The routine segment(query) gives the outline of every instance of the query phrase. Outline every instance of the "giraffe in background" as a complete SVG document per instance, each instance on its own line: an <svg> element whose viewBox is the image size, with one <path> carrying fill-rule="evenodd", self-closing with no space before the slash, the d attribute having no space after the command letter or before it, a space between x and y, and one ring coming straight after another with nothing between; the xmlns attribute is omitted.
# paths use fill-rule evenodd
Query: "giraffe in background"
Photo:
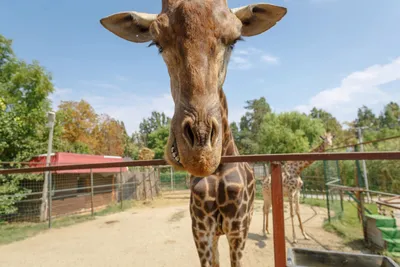
<svg viewBox="0 0 400 267"><path fill-rule="evenodd" d="M293 243L297 243L297 240L294 228L294 213L293 208L295 208L295 211L298 218L300 228L304 238L308 240L309 238L305 232L302 223L300 215L300 208L299 204L300 198L300 193L303 183L300 175L302 171L315 161L287 161L285 165L282 168L283 190L284 195L288 196L291 220L292 225ZM263 225L263 234L269 233L268 226L268 222L269 212L272 204L271 193L271 175L268 175L263 181L262 189L264 202L263 215L264 222ZM327 133L320 137L323 141L320 145L311 151L316 153L325 151L327 147L331 146L333 141L334 137L331 133Z"/></svg>

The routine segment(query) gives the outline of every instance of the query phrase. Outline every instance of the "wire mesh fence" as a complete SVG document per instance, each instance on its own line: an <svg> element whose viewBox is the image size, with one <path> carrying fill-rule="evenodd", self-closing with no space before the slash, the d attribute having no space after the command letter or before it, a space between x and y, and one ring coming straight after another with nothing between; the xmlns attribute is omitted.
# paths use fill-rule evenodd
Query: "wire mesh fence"
<svg viewBox="0 0 400 267"><path fill-rule="evenodd" d="M117 168L88 169L45 172L30 174L13 174L1 175L2 183L2 188L10 188L15 187L18 191L13 194L1 194L0 203L0 221L9 222L39 222L48 221L54 218L76 214L94 213L111 205L123 205L124 201L150 199L159 195L161 191L160 184L160 178L158 169L151 167L131 168L125 167Z"/></svg>
<svg viewBox="0 0 400 267"><path fill-rule="evenodd" d="M173 191L186 190L190 189L190 174L184 171L174 171L171 166L160 166L158 167L160 174L160 186L163 191ZM265 177L269 175L269 167L267 163L256 163L254 164L250 164L252 168L256 181L257 191L257 195L259 198L262 197L261 190L262 186L262 182Z"/></svg>

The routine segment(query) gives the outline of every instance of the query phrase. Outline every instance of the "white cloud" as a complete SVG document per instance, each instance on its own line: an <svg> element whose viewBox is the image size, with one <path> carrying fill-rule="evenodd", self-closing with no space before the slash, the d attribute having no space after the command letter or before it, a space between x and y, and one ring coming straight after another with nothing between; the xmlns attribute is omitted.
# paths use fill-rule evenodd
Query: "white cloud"
<svg viewBox="0 0 400 267"><path fill-rule="evenodd" d="M72 89L68 88L64 88L56 87L55 85L55 90L49 97L52 103L52 109L55 110L56 110L61 101L66 99L64 98L68 97L72 92Z"/></svg>
<svg viewBox="0 0 400 267"><path fill-rule="evenodd" d="M253 47L239 49L235 50L232 55L230 65L229 63L229 68L233 69L246 70L250 69L257 64L261 63L259 62L275 65L279 63L279 58L272 55L268 54L261 50Z"/></svg>
<svg viewBox="0 0 400 267"><path fill-rule="evenodd" d="M116 90L120 89L120 87L114 84L109 83L100 81L81 81L81 83L87 86L92 87L96 87L106 89L111 89Z"/></svg>
<svg viewBox="0 0 400 267"><path fill-rule="evenodd" d="M245 115L246 111L247 110L242 107L240 107L232 106L231 108L228 102L228 109L229 107L228 114L229 123L235 122L238 123L240 122L241 117Z"/></svg>
<svg viewBox="0 0 400 267"><path fill-rule="evenodd" d="M308 0L312 3L328 3L335 2L338 0Z"/></svg>
<svg viewBox="0 0 400 267"><path fill-rule="evenodd" d="M235 54L244 55L249 55L250 54L248 50L244 50L243 49L235 51Z"/></svg>
<svg viewBox="0 0 400 267"><path fill-rule="evenodd" d="M164 94L148 96L140 96L124 91L115 91L111 96L95 95L95 91L85 90L85 94L78 94L71 89L67 88L62 88L56 87L55 92L50 97L52 104L53 110L58 110L58 106L61 101L79 101L82 99L88 102L93 107L97 114L106 114L118 120L123 121L128 133L130 134L139 129L139 125L143 118L146 118L150 116L152 111L164 112L168 116L172 117L174 110L174 103L170 94Z"/></svg>
<svg viewBox="0 0 400 267"><path fill-rule="evenodd" d="M174 110L174 104L170 94L165 94L153 96L147 96L145 97L132 94L126 93L116 95L111 97L103 97L83 96L82 98L89 102L91 104L98 114L104 113L116 119L123 121L129 134L137 130L142 119L150 116L152 111L164 112L168 116L172 117Z"/></svg>
<svg viewBox="0 0 400 267"><path fill-rule="evenodd" d="M263 55L261 58L262 61L272 64L278 64L279 62L279 58L275 57L271 55Z"/></svg>
<svg viewBox="0 0 400 267"><path fill-rule="evenodd" d="M128 79L128 77L121 75L116 75L115 79L116 77L116 80L121 81L127 81Z"/></svg>
<svg viewBox="0 0 400 267"><path fill-rule="evenodd" d="M239 56L232 56L231 59L231 61L229 65L232 69L239 69L243 70L250 69L252 66L248 58Z"/></svg>
<svg viewBox="0 0 400 267"><path fill-rule="evenodd" d="M400 100L400 92L395 95L385 91L382 87L387 84L396 81L400 81L400 56L389 63L382 65L376 64L361 71L357 71L352 73L343 79L338 87L321 91L310 99L308 104L297 106L296 109L301 112L309 112L312 107L322 108L333 114L341 121L348 121L354 119L358 108L365 105L371 108L377 113L382 107L382 105L386 104L390 101L396 101Z"/></svg>

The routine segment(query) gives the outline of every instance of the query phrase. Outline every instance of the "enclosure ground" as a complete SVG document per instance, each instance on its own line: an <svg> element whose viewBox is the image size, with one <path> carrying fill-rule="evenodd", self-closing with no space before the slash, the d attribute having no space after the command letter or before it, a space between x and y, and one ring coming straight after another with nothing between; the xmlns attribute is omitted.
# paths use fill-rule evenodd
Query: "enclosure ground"
<svg viewBox="0 0 400 267"><path fill-rule="evenodd" d="M199 266L197 255L191 233L191 225L188 207L188 196L184 193L167 195L151 203L137 207L118 213L99 217L93 220L58 229L52 229L41 233L33 237L6 245L0 246L0 266L57 266L61 267L66 266L177 266ZM326 232L322 226L327 216L326 209L301 205L301 213L305 228L312 240L304 240L295 222L296 232L299 243L295 246L317 249L326 249L359 252L358 246L347 246L343 240L335 234ZM270 216L270 227L271 235L265 238L262 234L262 201L256 201L254 217L252 222L245 253L244 260L247 266L273 266L272 214ZM221 266L229 266L229 258L228 245L224 235L220 240L219 250ZM290 247L292 238L290 219L287 207L285 209L287 246Z"/></svg>

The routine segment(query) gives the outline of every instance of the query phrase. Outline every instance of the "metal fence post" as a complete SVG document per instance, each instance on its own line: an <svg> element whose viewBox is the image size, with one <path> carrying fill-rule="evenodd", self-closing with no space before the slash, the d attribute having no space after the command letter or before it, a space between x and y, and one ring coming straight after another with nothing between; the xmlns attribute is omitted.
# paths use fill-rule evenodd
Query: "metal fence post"
<svg viewBox="0 0 400 267"><path fill-rule="evenodd" d="M337 173L339 181L339 184L342 185L343 185L343 182L341 178L340 171L340 167L339 162L340 161L336 160ZM340 197L341 209L342 213L344 212L343 199L343 192L344 191L340 190Z"/></svg>
<svg viewBox="0 0 400 267"><path fill-rule="evenodd" d="M90 181L91 189L91 213L93 217L94 214L94 202L93 204L94 198L94 189L93 174L93 170L91 167L90 171L90 175L91 183Z"/></svg>
<svg viewBox="0 0 400 267"><path fill-rule="evenodd" d="M364 195L362 191L360 193L359 205L360 209L360 213L362 222L362 226L363 230L364 241L367 242L368 238L368 236L366 224L365 210L364 205Z"/></svg>
<svg viewBox="0 0 400 267"><path fill-rule="evenodd" d="M145 170L143 170L142 175L142 181L144 190L145 200L147 200L147 194L146 179L146 175Z"/></svg>
<svg viewBox="0 0 400 267"><path fill-rule="evenodd" d="M52 226L52 195L51 197L52 191L52 171L48 172L48 178L49 176L48 183L49 184L48 187L49 187L48 194L48 213L49 223L48 227L51 228Z"/></svg>
<svg viewBox="0 0 400 267"><path fill-rule="evenodd" d="M174 178L173 169L171 165L170 169L171 177L171 190L174 191Z"/></svg>
<svg viewBox="0 0 400 267"><path fill-rule="evenodd" d="M328 213L328 218L329 224L331 221L330 210L329 191L328 181L327 172L327 164L326 160L323 161L324 171L325 188L326 193L326 197Z"/></svg>
<svg viewBox="0 0 400 267"><path fill-rule="evenodd" d="M123 209L123 182L122 171L122 167L120 167L120 191L121 205L121 209Z"/></svg>
<svg viewBox="0 0 400 267"><path fill-rule="evenodd" d="M151 174L155 172L153 171L152 173L151 169L147 170L146 172L149 179L150 191L152 201L153 199L153 187L151 179Z"/></svg>
<svg viewBox="0 0 400 267"><path fill-rule="evenodd" d="M285 238L284 215L283 195L282 180L282 172L280 164L272 163L272 167L271 188L272 197L273 229L273 235L275 263L275 267L281 267L286 266L286 245Z"/></svg>

